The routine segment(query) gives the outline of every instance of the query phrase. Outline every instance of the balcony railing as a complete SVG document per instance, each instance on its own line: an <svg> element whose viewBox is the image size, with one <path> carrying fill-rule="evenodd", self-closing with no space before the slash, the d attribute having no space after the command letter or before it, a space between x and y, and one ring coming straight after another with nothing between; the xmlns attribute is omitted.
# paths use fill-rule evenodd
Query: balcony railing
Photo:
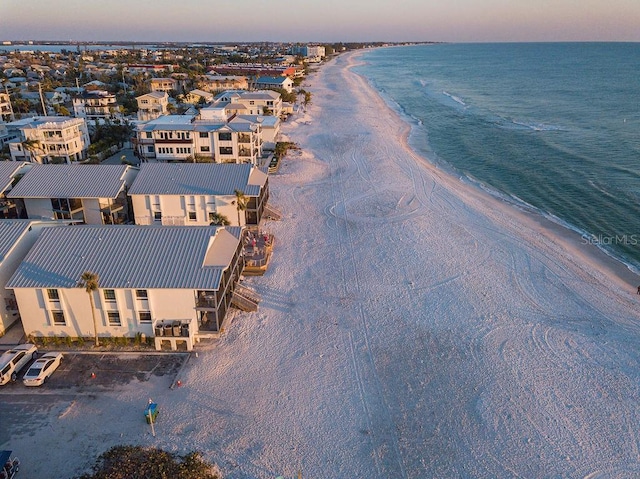
<svg viewBox="0 0 640 479"><path fill-rule="evenodd" d="M188 138L186 139L156 139L155 142L157 144L187 144L192 145L194 141L193 139Z"/></svg>

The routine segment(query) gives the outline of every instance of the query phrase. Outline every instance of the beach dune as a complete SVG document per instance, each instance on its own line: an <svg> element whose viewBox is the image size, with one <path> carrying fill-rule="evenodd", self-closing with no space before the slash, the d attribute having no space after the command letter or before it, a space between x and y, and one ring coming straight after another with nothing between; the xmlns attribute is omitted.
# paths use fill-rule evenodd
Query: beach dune
<svg viewBox="0 0 640 479"><path fill-rule="evenodd" d="M262 296L259 313L236 313L224 337L214 345L203 346L181 374L183 386L172 390L153 380L125 393L114 392L119 411L99 411L100 433L81 427L85 412L95 411L95 403L81 398L74 402L73 413L50 418L59 441L74 441L84 463L53 458L57 478L88 463L87 456L118 443L152 444L178 452L202 450L206 459L217 462L227 478L294 478L300 470L304 478L386 478L637 477L640 473L640 367L637 277L594 249L581 244L578 237L519 210L438 169L406 147L409 127L351 67L359 55L343 54L314 72L304 88L312 92L312 105L283 125L285 136L302 148L284 159L279 172L270 178L272 203L285 214L283 220L265 225L277 238L272 266L264 277L246 279ZM143 427L129 425L127 404L137 404L152 396L165 412L154 439ZM14 438L17 444L47 444L47 429L30 438Z"/></svg>

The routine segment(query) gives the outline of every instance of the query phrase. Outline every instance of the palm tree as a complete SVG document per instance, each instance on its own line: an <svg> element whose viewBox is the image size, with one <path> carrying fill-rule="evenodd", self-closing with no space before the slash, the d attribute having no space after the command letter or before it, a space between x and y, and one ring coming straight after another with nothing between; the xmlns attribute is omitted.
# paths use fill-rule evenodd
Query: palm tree
<svg viewBox="0 0 640 479"><path fill-rule="evenodd" d="M33 139L26 139L20 143L25 152L29 152L30 160L28 161L32 161L37 158L35 153L43 151L41 146L39 140Z"/></svg>
<svg viewBox="0 0 640 479"><path fill-rule="evenodd" d="M238 226L242 226L240 212L246 210L249 199L245 195L243 191L237 189L234 191L236 198L235 202L238 216Z"/></svg>
<svg viewBox="0 0 640 479"><path fill-rule="evenodd" d="M90 271L85 271L81 276L79 284L80 287L84 287L89 296L91 307L94 329L95 345L99 347L99 341L98 337L97 324L95 310L95 306L94 302L93 293L99 289L99 277L97 274Z"/></svg>
<svg viewBox="0 0 640 479"><path fill-rule="evenodd" d="M211 213L209 218L210 220L210 225L213 226L223 226L230 225L230 222L226 216L216 212L215 213Z"/></svg>

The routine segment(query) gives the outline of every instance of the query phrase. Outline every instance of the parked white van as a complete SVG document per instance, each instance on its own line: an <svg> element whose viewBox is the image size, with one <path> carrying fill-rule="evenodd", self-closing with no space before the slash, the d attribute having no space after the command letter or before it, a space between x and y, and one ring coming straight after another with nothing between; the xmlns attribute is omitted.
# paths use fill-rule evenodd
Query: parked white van
<svg viewBox="0 0 640 479"><path fill-rule="evenodd" d="M28 364L34 357L37 352L37 347L32 344L21 344L3 353L0 357L0 385L6 384L10 381L16 381L18 372Z"/></svg>

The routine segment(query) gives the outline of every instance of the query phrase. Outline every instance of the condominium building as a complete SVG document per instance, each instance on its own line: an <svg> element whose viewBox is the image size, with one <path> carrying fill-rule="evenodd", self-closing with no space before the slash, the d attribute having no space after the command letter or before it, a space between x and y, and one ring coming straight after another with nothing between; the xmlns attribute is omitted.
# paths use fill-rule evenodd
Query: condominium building
<svg viewBox="0 0 640 479"><path fill-rule="evenodd" d="M13 291L26 335L40 337L134 337L141 335L154 338L157 350L161 348L163 342L169 342L174 350L181 342L189 351L200 337L219 333L225 325L226 313L233 301L234 291L243 271L241 227L174 227L160 228L134 225L106 226L80 225L44 229L35 243L6 284L6 288ZM88 295L84 288L78 287L84 272L92 272L99 278L98 289Z"/></svg>
<svg viewBox="0 0 640 479"><path fill-rule="evenodd" d="M260 123L229 123L225 117L215 117L210 115L203 109L200 115L167 115L138 125L136 131L136 146L138 155L143 159L155 159L161 161L193 161L199 157L207 158L216 163L244 163L257 164L262 155L262 129Z"/></svg>
<svg viewBox="0 0 640 479"><path fill-rule="evenodd" d="M156 225L205 226L225 218L225 223L236 226L259 226L269 198L268 176L265 170L246 164L183 164L143 163L138 174L129 191L136 225ZM238 197L236 192L242 192L242 199L246 202L243 208L238 208Z"/></svg>

